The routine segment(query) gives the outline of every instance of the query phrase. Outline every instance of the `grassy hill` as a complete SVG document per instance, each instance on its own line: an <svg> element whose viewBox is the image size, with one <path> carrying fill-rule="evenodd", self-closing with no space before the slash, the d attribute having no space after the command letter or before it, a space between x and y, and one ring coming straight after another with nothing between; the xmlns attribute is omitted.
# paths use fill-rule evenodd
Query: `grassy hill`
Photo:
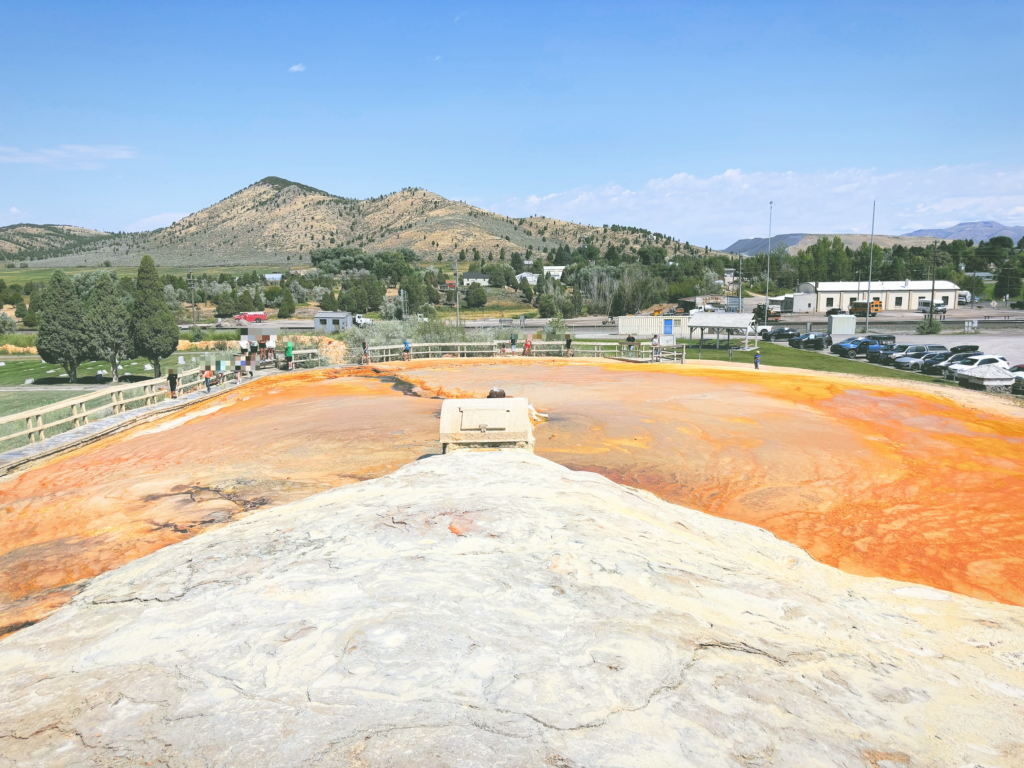
<svg viewBox="0 0 1024 768"><path fill-rule="evenodd" d="M471 259L474 249L481 254L533 250L539 253L564 243L574 248L589 238L603 249L610 244L636 247L650 241L676 252L685 246L672 238L637 228L614 226L593 227L543 217L509 218L416 187L364 200L343 197L277 177L267 177L165 228L149 232L109 235L101 232L96 240L81 244L71 253L54 248L45 262L46 267L98 266L108 261L114 266L135 266L143 253L149 253L161 267L205 267L257 264L308 265L310 251L338 244L356 246L370 252L411 248L427 262L465 250ZM32 267L45 266L37 260Z"/></svg>
<svg viewBox="0 0 1024 768"><path fill-rule="evenodd" d="M84 249L91 249L98 242L111 237L109 233L74 226L56 225L16 224L0 228L0 258L29 260L40 257L61 255Z"/></svg>

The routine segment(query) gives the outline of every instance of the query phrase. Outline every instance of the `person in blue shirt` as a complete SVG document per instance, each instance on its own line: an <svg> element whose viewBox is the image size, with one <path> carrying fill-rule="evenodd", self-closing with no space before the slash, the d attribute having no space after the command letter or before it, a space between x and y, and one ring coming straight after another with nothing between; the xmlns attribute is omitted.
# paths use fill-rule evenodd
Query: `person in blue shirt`
<svg viewBox="0 0 1024 768"><path fill-rule="evenodd" d="M405 340L403 344L403 360L410 360L411 356L411 348L409 340Z"/></svg>
<svg viewBox="0 0 1024 768"><path fill-rule="evenodd" d="M761 359L760 351L756 351L754 358L754 364L755 370L759 370L760 361Z"/></svg>

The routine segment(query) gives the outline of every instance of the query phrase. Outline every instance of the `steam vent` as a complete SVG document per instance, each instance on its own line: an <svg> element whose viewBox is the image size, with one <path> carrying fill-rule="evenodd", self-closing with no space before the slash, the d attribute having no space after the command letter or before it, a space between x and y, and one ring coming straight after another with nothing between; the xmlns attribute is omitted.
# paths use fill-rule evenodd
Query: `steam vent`
<svg viewBox="0 0 1024 768"><path fill-rule="evenodd" d="M0 766L164 765L177 766L1020 766L1024 760L1024 609L886 579L858 577L816 562L801 550L756 527L695 512L590 473L572 471L527 451L461 451L411 462L394 473L276 507L166 548L99 576L61 610L0 642Z"/></svg>

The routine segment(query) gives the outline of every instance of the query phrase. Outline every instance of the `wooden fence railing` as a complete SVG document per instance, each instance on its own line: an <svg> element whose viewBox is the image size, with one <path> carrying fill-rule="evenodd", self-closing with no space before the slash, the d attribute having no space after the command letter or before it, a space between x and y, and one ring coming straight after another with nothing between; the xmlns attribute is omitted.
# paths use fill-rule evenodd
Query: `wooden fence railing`
<svg viewBox="0 0 1024 768"><path fill-rule="evenodd" d="M484 357L521 356L525 353L524 343L518 342L514 350L508 341L492 341L488 342L410 343L409 359ZM652 360L654 355L650 342L635 342L631 352L626 341L593 342L572 340L572 357L631 357L641 360ZM366 351L371 363L399 361L404 359L404 344L369 346ZM564 341L532 341L530 357L567 357L567 352ZM685 362L685 344L659 346L658 359L668 362ZM361 354L360 350L355 350L356 357Z"/></svg>
<svg viewBox="0 0 1024 768"><path fill-rule="evenodd" d="M169 389L166 376L152 379L106 387L54 403L0 418L0 452L10 450L26 443L33 443L88 424L94 420L157 403L169 397ZM177 394L186 394L204 386L203 373L206 367L198 367L178 374ZM297 350L292 354L296 367L316 367L319 363L318 350ZM233 370L215 374L217 384L233 380ZM284 361L282 352L275 362Z"/></svg>

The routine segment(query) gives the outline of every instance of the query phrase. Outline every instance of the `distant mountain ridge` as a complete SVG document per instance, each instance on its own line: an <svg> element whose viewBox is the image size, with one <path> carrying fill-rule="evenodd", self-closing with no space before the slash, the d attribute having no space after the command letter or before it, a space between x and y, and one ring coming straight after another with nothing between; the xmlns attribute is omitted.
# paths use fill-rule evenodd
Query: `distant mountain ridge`
<svg viewBox="0 0 1024 768"><path fill-rule="evenodd" d="M977 243L1000 236L1010 237L1016 244L1024 235L1024 226L1007 226L995 221L962 222L950 228L940 229L926 229L918 230L906 234L905 237L928 237L946 240L972 240Z"/></svg>
<svg viewBox="0 0 1024 768"><path fill-rule="evenodd" d="M971 239L976 243L998 236L1007 236L1017 243L1024 234L1024 227L1005 226L993 221L962 223L947 229L924 229L897 236L874 234L874 243L880 247L889 248L897 244L907 246L925 246L937 240ZM792 233L773 236L771 242L773 250L783 243L791 255L804 250L821 238L831 238L838 237L848 246L855 249L870 238L870 234L825 234ZM768 252L768 237L741 239L724 249L728 253L750 256Z"/></svg>
<svg viewBox="0 0 1024 768"><path fill-rule="evenodd" d="M573 248L592 241L604 251L611 244L633 249L649 241L675 252L684 247L678 240L637 227L583 225L540 216L513 219L419 188L407 188L391 194L362 200L343 197L272 175L162 229L135 233L98 233L70 253L56 250L46 261L47 266L96 266L108 261L115 266L134 266L143 254L150 254L159 266L275 265L290 262L292 266L310 265L309 253L325 247L349 246L375 252L409 248L428 261L465 250L471 259L474 251L498 259L504 248L508 259L514 251L524 252L530 247L538 254L565 244Z"/></svg>

